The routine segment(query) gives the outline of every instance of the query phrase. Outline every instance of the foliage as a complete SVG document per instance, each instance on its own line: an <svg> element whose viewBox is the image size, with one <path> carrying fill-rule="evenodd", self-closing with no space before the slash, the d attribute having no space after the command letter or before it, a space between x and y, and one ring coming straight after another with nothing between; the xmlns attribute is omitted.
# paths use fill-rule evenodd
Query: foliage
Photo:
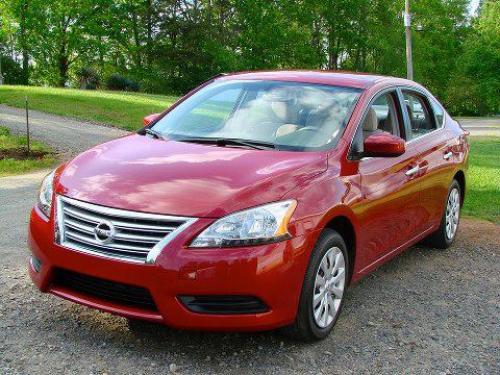
<svg viewBox="0 0 500 375"><path fill-rule="evenodd" d="M117 74L139 84L143 91L158 93L183 93L212 76L221 72L242 70L299 68L304 69L338 69L369 72L405 77L405 42L401 12L404 7L404 0L133 0L0 0L0 42L8 46L9 53L18 59L23 71L23 82L40 85L81 86L78 70L83 67L94 68L102 78ZM498 67L498 1L485 0L480 17L469 18L467 0L412 0L415 79L427 86L457 113L498 113L498 93L498 79L493 73ZM125 78L119 84L124 88ZM138 88L133 84L126 89ZM460 88L464 81L468 87Z"/></svg>
<svg viewBox="0 0 500 375"><path fill-rule="evenodd" d="M1 61L0 61L2 69L2 73L4 80L4 84L23 84L23 73L21 68L17 62L8 56L0 56Z"/></svg>
<svg viewBox="0 0 500 375"><path fill-rule="evenodd" d="M76 76L78 77L79 87L81 89L86 89L93 90L97 89L100 85L100 79L99 75L97 71L91 67L80 67L76 72Z"/></svg>
<svg viewBox="0 0 500 375"><path fill-rule="evenodd" d="M500 78L499 74L500 68L500 2L490 1L484 4L482 10L480 18L476 21L469 37L464 44L464 52L458 59L452 83L448 89L448 99L451 111L470 115L477 114L483 115L500 113Z"/></svg>
<svg viewBox="0 0 500 375"><path fill-rule="evenodd" d="M106 82L106 86L109 90L128 91L139 91L139 84L136 82L126 77L116 73L109 76Z"/></svg>

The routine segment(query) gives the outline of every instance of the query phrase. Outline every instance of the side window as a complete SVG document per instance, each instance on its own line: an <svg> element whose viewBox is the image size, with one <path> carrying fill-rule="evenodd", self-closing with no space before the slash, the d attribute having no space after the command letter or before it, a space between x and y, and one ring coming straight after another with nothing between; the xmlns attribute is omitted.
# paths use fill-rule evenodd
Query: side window
<svg viewBox="0 0 500 375"><path fill-rule="evenodd" d="M400 136L400 132L399 125L398 116L394 97L392 93L388 93L380 96L373 102L369 111L373 111L376 115L377 119L377 126L376 130L383 131L390 133L397 136Z"/></svg>
<svg viewBox="0 0 500 375"><path fill-rule="evenodd" d="M442 106L435 100L431 100L431 104L435 117L436 117L437 125L438 128L442 127L444 122L444 110Z"/></svg>
<svg viewBox="0 0 500 375"><path fill-rule="evenodd" d="M363 152L363 143L366 138L372 134L383 132L387 132L399 137L405 138L401 128L401 112L398 103L397 97L395 92L390 92L382 94L374 99L371 103L367 111L364 119L358 128L353 140L351 150L352 154L358 154Z"/></svg>
<svg viewBox="0 0 500 375"><path fill-rule="evenodd" d="M431 132L437 128L431 112L425 99L420 95L416 93L405 91L403 91L403 95L406 108L410 120L411 138L414 139Z"/></svg>

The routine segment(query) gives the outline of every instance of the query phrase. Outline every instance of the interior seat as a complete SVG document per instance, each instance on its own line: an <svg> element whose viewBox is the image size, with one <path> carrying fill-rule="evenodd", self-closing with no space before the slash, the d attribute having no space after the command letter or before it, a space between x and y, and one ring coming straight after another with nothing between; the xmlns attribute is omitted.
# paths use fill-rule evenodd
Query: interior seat
<svg viewBox="0 0 500 375"><path fill-rule="evenodd" d="M280 137L296 132L298 129L300 127L296 124L298 121L299 112L296 105L294 105L292 100L275 100L270 103L271 109L274 115L281 125L277 128L275 133L275 137Z"/></svg>
<svg viewBox="0 0 500 375"><path fill-rule="evenodd" d="M365 139L370 135L378 131L378 120L377 115L375 111L372 107L370 107L363 123L363 138Z"/></svg>

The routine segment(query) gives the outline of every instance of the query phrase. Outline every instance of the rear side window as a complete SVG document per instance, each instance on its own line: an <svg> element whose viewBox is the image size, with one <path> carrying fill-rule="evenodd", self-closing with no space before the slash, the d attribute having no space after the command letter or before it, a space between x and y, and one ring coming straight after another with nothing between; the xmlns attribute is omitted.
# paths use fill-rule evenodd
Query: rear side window
<svg viewBox="0 0 500 375"><path fill-rule="evenodd" d="M432 113L425 99L420 95L413 92L403 91L403 95L406 108L409 117L410 123L411 138L414 139L431 132L436 129L436 124L433 118Z"/></svg>
<svg viewBox="0 0 500 375"><path fill-rule="evenodd" d="M444 110L442 106L435 100L432 100L431 103L432 108L435 116L436 117L437 125L438 128L442 127L444 123Z"/></svg>

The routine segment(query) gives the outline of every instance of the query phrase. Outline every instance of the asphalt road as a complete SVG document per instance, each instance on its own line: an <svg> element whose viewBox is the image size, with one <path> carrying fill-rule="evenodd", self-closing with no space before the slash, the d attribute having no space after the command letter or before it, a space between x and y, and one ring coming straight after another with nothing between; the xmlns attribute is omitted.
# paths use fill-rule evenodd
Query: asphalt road
<svg viewBox="0 0 500 375"><path fill-rule="evenodd" d="M332 335L321 343L305 344L289 341L276 333L240 334L221 334L179 331L147 324L131 329L123 319L66 302L53 296L40 294L31 284L25 270L27 262L26 233L29 210L36 200L36 192L44 171L24 176L0 178L0 370L0 374L154 374L172 372L191 374L241 373L276 374L304 373L325 374L395 373L466 374L491 374L500 372L500 247L499 226L481 221L463 220L456 243L451 249L440 251L415 246L349 289L344 311ZM51 143L67 157L93 145L125 133L117 130L40 113L32 113L33 136ZM20 131L23 127L21 111L0 106L0 123Z"/></svg>

